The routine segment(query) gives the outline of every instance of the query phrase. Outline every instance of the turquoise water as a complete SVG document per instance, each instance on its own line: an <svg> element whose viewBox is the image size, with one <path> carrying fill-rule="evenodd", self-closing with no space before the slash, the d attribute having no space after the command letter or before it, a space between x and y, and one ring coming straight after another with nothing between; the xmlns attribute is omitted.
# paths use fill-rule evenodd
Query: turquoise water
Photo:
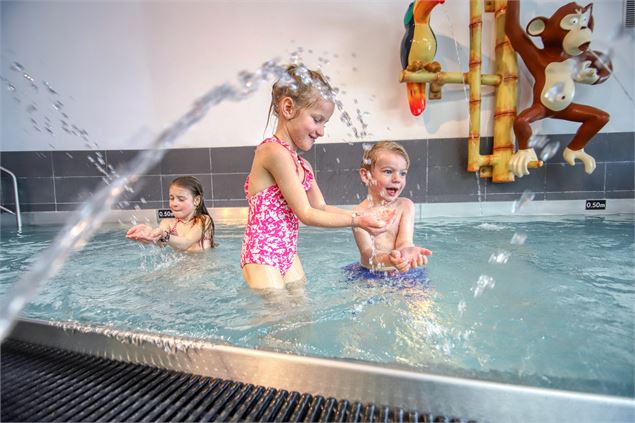
<svg viewBox="0 0 635 423"><path fill-rule="evenodd" d="M635 363L635 296L634 215L605 217L531 218L431 219L416 224L415 242L434 251L428 268L428 284L402 287L380 281L349 281L341 269L358 258L350 230L301 229L299 251L309 282L278 294L261 295L245 287L238 263L243 227L218 224L218 249L200 254L186 254L136 244L125 239L126 226L106 225L81 251L73 255L58 274L22 312L24 317L104 325L130 330L138 329L205 339L246 347L323 357L335 357L375 362L441 374L529 385L634 397ZM34 261L37 252L47 247L59 227L27 227L21 235L3 226L0 243L0 294Z"/></svg>

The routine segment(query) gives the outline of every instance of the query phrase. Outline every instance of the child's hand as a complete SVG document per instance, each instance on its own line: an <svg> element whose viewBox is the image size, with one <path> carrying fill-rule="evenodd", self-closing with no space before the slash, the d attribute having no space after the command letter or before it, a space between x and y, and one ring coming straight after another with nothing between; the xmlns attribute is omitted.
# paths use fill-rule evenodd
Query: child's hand
<svg viewBox="0 0 635 423"><path fill-rule="evenodd" d="M129 229L126 235L127 238L144 243L155 243L162 236L162 231L158 228L153 229L153 228L145 224L138 224Z"/></svg>
<svg viewBox="0 0 635 423"><path fill-rule="evenodd" d="M390 262L392 266L396 268L399 272L404 273L410 269L411 265L409 261L404 258L399 250L392 250L388 257Z"/></svg>
<svg viewBox="0 0 635 423"><path fill-rule="evenodd" d="M376 236L386 231L394 219L396 213L396 209L384 209L380 211L361 215L357 217L357 223L359 227L367 231L371 236Z"/></svg>
<svg viewBox="0 0 635 423"><path fill-rule="evenodd" d="M401 257L409 263L410 267L414 268L417 267L426 265L428 262L427 256L433 255L431 251L425 248L414 246L406 247L399 250Z"/></svg>

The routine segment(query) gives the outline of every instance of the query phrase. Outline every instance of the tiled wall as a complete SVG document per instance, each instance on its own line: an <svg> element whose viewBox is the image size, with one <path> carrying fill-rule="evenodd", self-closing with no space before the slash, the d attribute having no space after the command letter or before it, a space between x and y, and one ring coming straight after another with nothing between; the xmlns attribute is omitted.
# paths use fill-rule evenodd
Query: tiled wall
<svg viewBox="0 0 635 423"><path fill-rule="evenodd" d="M513 201L526 189L534 191L536 200L623 198L635 198L635 133L609 133L597 135L585 150L596 158L597 168L592 175L585 174L581 163L573 168L563 162L561 149L571 140L571 135L553 135L549 141L560 143L560 151L540 169L532 169L530 175L508 184L494 184L487 180L477 180L474 174L466 172L467 154L467 139L447 139L413 140L401 142L412 157L405 194L416 203L493 201ZM0 164L15 173L18 179L21 206L23 211L66 211L74 209L104 183L102 174L94 163L103 160L105 167L110 165L115 169L135 156L139 151L125 150L100 151L4 152L0 154ZM122 208L167 208L167 190L172 177L189 174L196 176L203 182L206 204L212 207L245 207L243 185L250 168L254 147L225 147L218 148L176 149L168 151L160 163L147 171L141 178L143 184L118 205ZM358 203L366 194L357 172L362 157L362 143L318 143L312 150L304 155L314 167L321 190L329 204L348 205ZM12 189L9 178L2 173L2 204L10 208L13 204ZM481 151L484 155L491 151L491 140L483 139Z"/></svg>

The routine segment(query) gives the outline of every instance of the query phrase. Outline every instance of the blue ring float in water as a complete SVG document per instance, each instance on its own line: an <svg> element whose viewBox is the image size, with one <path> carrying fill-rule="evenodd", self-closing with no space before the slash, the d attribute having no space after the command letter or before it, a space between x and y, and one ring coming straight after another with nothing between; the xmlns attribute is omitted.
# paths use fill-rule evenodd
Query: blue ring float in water
<svg viewBox="0 0 635 423"><path fill-rule="evenodd" d="M416 286L427 287L431 284L426 267L419 267L411 269L407 272L401 273L396 270L386 271L378 271L367 269L356 262L343 267L346 276L346 280L350 282L357 281L367 281L371 280L380 282L388 286L400 288L411 288Z"/></svg>

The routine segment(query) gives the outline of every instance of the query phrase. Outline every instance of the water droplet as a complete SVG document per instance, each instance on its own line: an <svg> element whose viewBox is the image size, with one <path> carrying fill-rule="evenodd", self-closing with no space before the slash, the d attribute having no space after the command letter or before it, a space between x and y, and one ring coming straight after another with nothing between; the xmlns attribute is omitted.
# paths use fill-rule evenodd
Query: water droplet
<svg viewBox="0 0 635 423"><path fill-rule="evenodd" d="M489 259L489 263L494 264L506 264L508 261L511 255L512 254L506 251L498 251L493 253L492 253Z"/></svg>
<svg viewBox="0 0 635 423"><path fill-rule="evenodd" d="M11 70L18 71L18 72L22 72L24 71L24 67L19 63L18 62L14 62L11 66Z"/></svg>
<svg viewBox="0 0 635 423"><path fill-rule="evenodd" d="M6 87L8 92L14 92L16 90L15 86L10 83L7 83Z"/></svg>
<svg viewBox="0 0 635 423"><path fill-rule="evenodd" d="M339 156L338 158L337 156L336 161L339 165L340 161Z"/></svg>
<svg viewBox="0 0 635 423"><path fill-rule="evenodd" d="M525 242L527 238L527 234L521 232L519 233L514 233L510 241L510 244L517 245L523 245Z"/></svg>
<svg viewBox="0 0 635 423"><path fill-rule="evenodd" d="M46 87L50 94L56 95L58 94L50 85L47 81L42 81L44 86Z"/></svg>
<svg viewBox="0 0 635 423"><path fill-rule="evenodd" d="M523 207L530 202L534 200L535 196L533 192L529 190L525 190L522 194L519 200L514 201L512 205L512 213L516 213L518 211Z"/></svg>
<svg viewBox="0 0 635 423"><path fill-rule="evenodd" d="M541 152L540 157L541 160L546 161L555 155L555 153L559 150L560 143L556 141L550 143L545 146Z"/></svg>
<svg viewBox="0 0 635 423"><path fill-rule="evenodd" d="M62 102L58 100L53 104L53 108L57 110L61 110L63 107L64 106Z"/></svg>
<svg viewBox="0 0 635 423"><path fill-rule="evenodd" d="M528 141L528 146L531 148L536 148L541 149L547 144L549 139L547 136L536 134L537 135L532 135Z"/></svg>
<svg viewBox="0 0 635 423"><path fill-rule="evenodd" d="M38 110L35 104L29 104L31 105L27 106L26 110L28 113L32 113Z"/></svg>
<svg viewBox="0 0 635 423"><path fill-rule="evenodd" d="M459 317L462 317L466 309L466 302L463 300L462 300L458 303L457 310L458 308Z"/></svg>
<svg viewBox="0 0 635 423"><path fill-rule="evenodd" d="M485 290L495 288L495 283L494 279L490 276L486 275L480 275L480 276L475 286L472 287L471 290L473 293L474 297L479 297Z"/></svg>
<svg viewBox="0 0 635 423"><path fill-rule="evenodd" d="M142 204L146 204L147 202L147 201L143 196L142 198L141 196L140 201Z"/></svg>

